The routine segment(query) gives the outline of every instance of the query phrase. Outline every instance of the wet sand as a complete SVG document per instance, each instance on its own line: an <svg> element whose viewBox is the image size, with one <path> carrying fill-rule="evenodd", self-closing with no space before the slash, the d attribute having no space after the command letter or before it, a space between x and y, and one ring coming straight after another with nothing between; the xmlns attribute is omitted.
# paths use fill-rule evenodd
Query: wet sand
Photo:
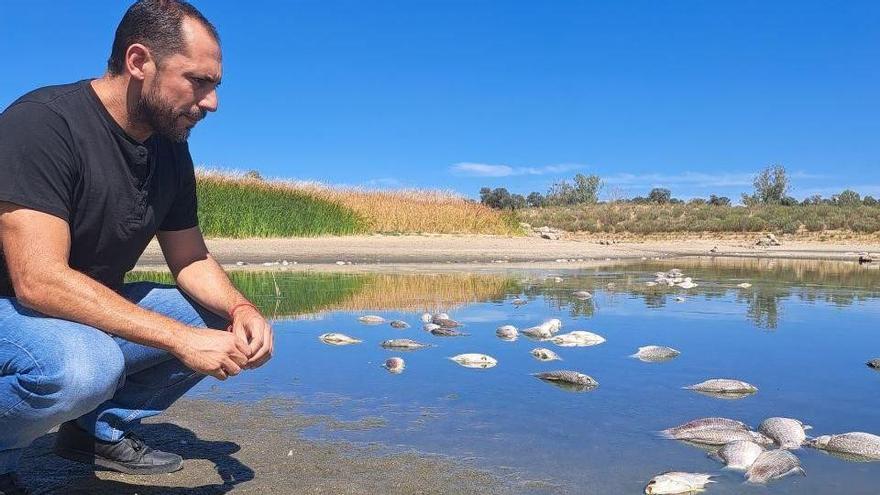
<svg viewBox="0 0 880 495"><path fill-rule="evenodd" d="M26 452L19 474L36 494L148 495L167 494L402 494L480 494L553 493L553 486L517 479L509 473L503 478L453 459L416 453L392 453L379 445L355 445L339 441L327 442L305 439L302 430L317 425L332 429L382 428L383 422L377 418L365 418L359 421L340 422L328 417L301 415L292 401L266 400L257 404L235 405L212 400L183 398L163 415L146 422L137 432L151 446L184 456L184 469L175 473L160 475L134 476L102 471L96 472L87 467L56 456L50 451L56 434L50 433L40 438Z"/></svg>
<svg viewBox="0 0 880 495"><path fill-rule="evenodd" d="M389 235L272 239L209 239L208 245L214 257L223 265L230 268L251 267L262 268L262 264L286 261L316 269L347 269L359 265L385 265L396 268L417 264L435 264L461 266L509 264L516 266L539 268L543 266L566 263L586 266L621 260L662 257L695 256L804 259L857 261L860 253L870 253L880 264L880 237L866 236L821 241L810 238L783 240L783 246L765 247L754 246L757 235L747 234L740 235L680 237L646 237L625 236L613 237L580 234L566 235L561 240L548 240L537 237L518 237L463 235L417 235L397 236ZM165 263L157 244L152 242L137 265L141 269L165 269ZM598 243L612 238L615 242L610 245ZM351 263L343 266L336 262Z"/></svg>

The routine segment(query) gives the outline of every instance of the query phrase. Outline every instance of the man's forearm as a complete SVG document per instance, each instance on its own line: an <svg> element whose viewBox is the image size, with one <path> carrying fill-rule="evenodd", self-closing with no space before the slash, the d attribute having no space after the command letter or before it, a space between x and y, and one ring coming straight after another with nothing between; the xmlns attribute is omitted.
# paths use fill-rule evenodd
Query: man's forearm
<svg viewBox="0 0 880 495"><path fill-rule="evenodd" d="M72 269L68 269L44 275L39 294L20 301L24 305L49 316L77 322L88 325L137 343L170 351L176 349L185 338L188 327L180 322L137 306L104 285L85 275Z"/></svg>
<svg viewBox="0 0 880 495"><path fill-rule="evenodd" d="M236 305L249 302L232 284L227 274L212 256L208 255L202 259L197 260L182 268L176 275L177 286L204 307L222 317L229 318L229 313Z"/></svg>

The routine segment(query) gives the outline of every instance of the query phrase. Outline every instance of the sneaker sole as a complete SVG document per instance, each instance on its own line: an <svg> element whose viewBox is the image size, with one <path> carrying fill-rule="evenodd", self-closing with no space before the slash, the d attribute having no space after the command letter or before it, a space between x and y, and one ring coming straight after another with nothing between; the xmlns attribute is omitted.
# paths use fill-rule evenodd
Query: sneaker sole
<svg viewBox="0 0 880 495"><path fill-rule="evenodd" d="M175 472L183 468L183 464L182 459L175 464L134 466L117 462L91 453L68 449L61 449L55 448L54 453L59 456L69 460L83 464L91 465L126 474L135 475L163 474Z"/></svg>

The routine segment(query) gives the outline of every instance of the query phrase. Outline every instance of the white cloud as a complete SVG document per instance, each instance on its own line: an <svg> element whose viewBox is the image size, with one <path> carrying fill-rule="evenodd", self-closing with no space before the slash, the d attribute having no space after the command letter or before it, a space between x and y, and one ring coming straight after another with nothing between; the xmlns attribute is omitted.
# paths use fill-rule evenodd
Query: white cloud
<svg viewBox="0 0 880 495"><path fill-rule="evenodd" d="M560 164L541 167L514 167L507 165L497 164L490 164L467 162L461 162L451 166L450 169L454 174L481 177L503 177L523 175L542 175L558 173L562 173L578 169L584 168L584 165L574 164Z"/></svg>

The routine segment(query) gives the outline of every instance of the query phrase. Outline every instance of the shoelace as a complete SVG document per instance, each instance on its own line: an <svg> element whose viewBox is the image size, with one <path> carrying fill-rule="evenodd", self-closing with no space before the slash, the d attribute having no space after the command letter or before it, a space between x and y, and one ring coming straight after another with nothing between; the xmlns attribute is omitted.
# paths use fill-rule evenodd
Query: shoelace
<svg viewBox="0 0 880 495"><path fill-rule="evenodd" d="M139 452L145 448L146 448L145 442L139 437L133 433L130 432L125 434L125 438L131 440L132 447L135 451Z"/></svg>

